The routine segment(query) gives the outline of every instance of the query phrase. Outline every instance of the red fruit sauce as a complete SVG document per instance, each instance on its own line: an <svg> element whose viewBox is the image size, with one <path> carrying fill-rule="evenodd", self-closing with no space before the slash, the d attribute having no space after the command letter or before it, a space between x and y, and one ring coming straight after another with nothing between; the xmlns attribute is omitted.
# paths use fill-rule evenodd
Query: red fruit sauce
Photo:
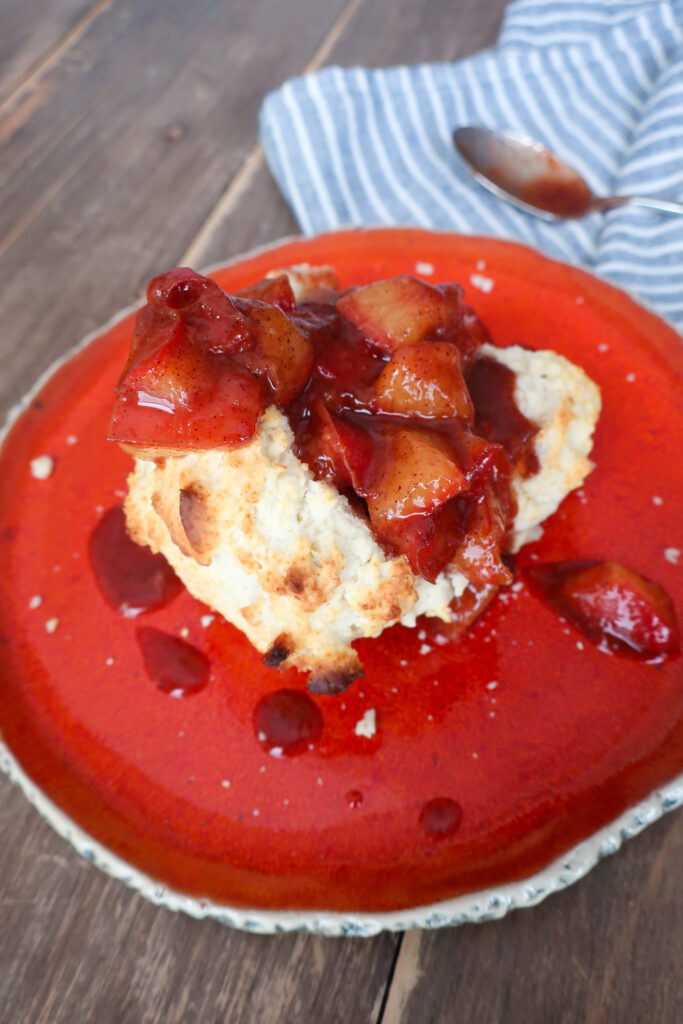
<svg viewBox="0 0 683 1024"><path fill-rule="evenodd" d="M131 459L105 439L112 392L130 344L134 318L128 315L56 372L11 430L0 457L0 686L0 728L4 743L36 785L85 831L153 879L197 897L245 907L378 911L423 905L533 874L683 770L683 660L675 655L656 665L602 653L521 583L498 597L457 643L426 622L357 644L367 675L339 698L307 695L303 676L266 667L245 638L182 590L172 601L128 620L106 601L89 561L90 537L108 509L120 502ZM543 538L517 555L519 572L535 562L624 559L639 573L664 585L681 614L681 569L663 556L678 544L683 491L677 447L683 432L683 369L679 335L607 284L510 243L400 229L345 233L295 242L219 270L214 277L231 293L262 277L273 266L334 263L342 287L409 272L428 259L436 279L468 282L482 260L495 286L490 292L466 294L500 345L552 346L577 363L602 387L603 407L593 456L597 469L546 525ZM211 662L210 680L191 699L173 700L150 681L138 637L143 626L190 643ZM294 756L272 757L259 741L253 715L272 693L297 691L318 710L323 726L312 747ZM29 471L30 460L46 453L56 461L51 477L37 481ZM356 727L370 708L377 712L374 735L357 734Z"/></svg>

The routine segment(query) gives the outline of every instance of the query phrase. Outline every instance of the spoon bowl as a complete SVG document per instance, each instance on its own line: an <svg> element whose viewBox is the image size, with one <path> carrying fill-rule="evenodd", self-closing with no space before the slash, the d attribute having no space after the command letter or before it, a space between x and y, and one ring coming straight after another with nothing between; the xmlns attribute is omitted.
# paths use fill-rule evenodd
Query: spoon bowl
<svg viewBox="0 0 683 1024"><path fill-rule="evenodd" d="M653 197L618 196L606 197L596 196L581 175L570 165L562 161L541 143L509 131L498 132L482 126L459 127L453 134L455 147L476 180L490 191L520 208L549 220L582 217L592 212L609 210L626 204L644 206L670 213L683 213L683 204Z"/></svg>

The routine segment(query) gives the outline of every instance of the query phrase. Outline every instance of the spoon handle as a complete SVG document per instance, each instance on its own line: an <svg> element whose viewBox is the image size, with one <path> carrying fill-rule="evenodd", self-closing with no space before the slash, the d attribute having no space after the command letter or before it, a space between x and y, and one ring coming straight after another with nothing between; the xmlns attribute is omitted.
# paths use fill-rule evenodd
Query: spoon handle
<svg viewBox="0 0 683 1024"><path fill-rule="evenodd" d="M626 205L631 205L650 208L666 213L677 214L683 214L683 203L663 199L654 197L628 196L615 196L598 200L592 206L592 210L606 211Z"/></svg>

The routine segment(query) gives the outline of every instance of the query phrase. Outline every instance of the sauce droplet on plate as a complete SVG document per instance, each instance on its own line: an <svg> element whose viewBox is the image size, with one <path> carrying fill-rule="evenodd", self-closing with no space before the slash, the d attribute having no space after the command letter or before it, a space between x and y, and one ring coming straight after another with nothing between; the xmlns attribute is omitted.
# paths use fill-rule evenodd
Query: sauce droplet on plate
<svg viewBox="0 0 683 1024"><path fill-rule="evenodd" d="M273 756L295 756L311 748L320 737L323 727L323 717L315 702L305 693L297 690L283 689L268 694L258 703L254 715L254 729L263 749Z"/></svg>
<svg viewBox="0 0 683 1024"><path fill-rule="evenodd" d="M90 555L96 579L107 602L126 617L133 617L142 612L160 607L170 602L182 588L182 584L162 555L153 553L147 548L137 544L126 534L125 517L121 504L106 511L92 532L90 540Z"/></svg>
<svg viewBox="0 0 683 1024"><path fill-rule="evenodd" d="M153 627L140 627L137 631L137 637L148 674L153 681L160 689L174 697L186 696L196 693L206 685L210 672L210 663L205 654L192 644Z"/></svg>
<svg viewBox="0 0 683 1024"><path fill-rule="evenodd" d="M420 811L419 822L424 832L431 838L435 840L443 839L455 834L459 828L462 818L462 809L459 803L447 797L437 797L427 802Z"/></svg>

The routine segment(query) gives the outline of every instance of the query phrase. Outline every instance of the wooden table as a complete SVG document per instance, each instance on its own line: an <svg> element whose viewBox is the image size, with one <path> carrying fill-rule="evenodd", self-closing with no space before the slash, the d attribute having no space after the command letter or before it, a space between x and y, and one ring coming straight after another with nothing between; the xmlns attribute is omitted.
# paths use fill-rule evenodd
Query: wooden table
<svg viewBox="0 0 683 1024"><path fill-rule="evenodd" d="M269 175L257 138L257 111L264 94L290 75L328 63L382 65L428 59L451 60L491 43L496 37L504 0L185 0L0 0L0 332L2 413L61 352L140 294L150 275L174 264L204 265L297 230ZM340 940L298 934L274 937L248 935L158 909L80 860L2 776L0 783L0 1020L3 1024L231 1022L455 1022L672 1022L683 1021L683 814L669 816L594 870L586 880L530 911L516 912L503 921L452 930Z"/></svg>

